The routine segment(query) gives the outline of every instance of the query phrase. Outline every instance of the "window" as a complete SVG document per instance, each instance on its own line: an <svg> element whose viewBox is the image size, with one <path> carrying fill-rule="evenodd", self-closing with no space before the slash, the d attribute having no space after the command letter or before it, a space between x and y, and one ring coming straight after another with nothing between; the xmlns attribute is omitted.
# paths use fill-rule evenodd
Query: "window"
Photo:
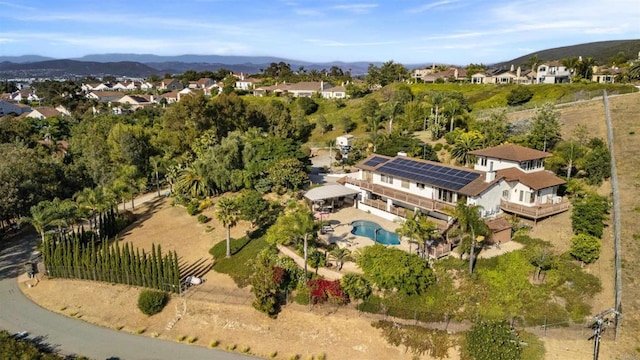
<svg viewBox="0 0 640 360"><path fill-rule="evenodd" d="M487 158L485 157L479 157L478 162L479 160L479 165L482 166L486 166L487 164Z"/></svg>
<svg viewBox="0 0 640 360"><path fill-rule="evenodd" d="M393 177L386 175L382 174L384 175L381 175L381 181L384 183L393 184Z"/></svg>
<svg viewBox="0 0 640 360"><path fill-rule="evenodd" d="M443 189L438 189L438 200L445 202L453 203L454 201L454 193L451 191Z"/></svg>
<svg viewBox="0 0 640 360"><path fill-rule="evenodd" d="M404 188L407 188L408 190L409 186L409 182L406 180L402 180L401 182L401 186Z"/></svg>
<svg viewBox="0 0 640 360"><path fill-rule="evenodd" d="M425 189L425 184L423 183L416 183L417 188L423 190Z"/></svg>
<svg viewBox="0 0 640 360"><path fill-rule="evenodd" d="M509 190L504 190L502 193L502 198L506 200L508 200L509 196Z"/></svg>
<svg viewBox="0 0 640 360"><path fill-rule="evenodd" d="M522 202L523 202L524 198L524 191L520 190L519 195L519 201Z"/></svg>

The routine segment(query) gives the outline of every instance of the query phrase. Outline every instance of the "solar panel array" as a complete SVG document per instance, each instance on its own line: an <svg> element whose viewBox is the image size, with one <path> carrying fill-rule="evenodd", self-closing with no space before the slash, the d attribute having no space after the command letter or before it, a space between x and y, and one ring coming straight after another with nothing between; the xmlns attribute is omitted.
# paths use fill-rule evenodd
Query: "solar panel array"
<svg viewBox="0 0 640 360"><path fill-rule="evenodd" d="M367 166L374 167L388 160L388 158L377 156L373 156L373 157L362 164L363 166Z"/></svg>
<svg viewBox="0 0 640 360"><path fill-rule="evenodd" d="M396 158L375 169L381 173L396 177L404 178L436 187L452 190L459 190L480 176L480 174L464 170L427 163L404 158Z"/></svg>

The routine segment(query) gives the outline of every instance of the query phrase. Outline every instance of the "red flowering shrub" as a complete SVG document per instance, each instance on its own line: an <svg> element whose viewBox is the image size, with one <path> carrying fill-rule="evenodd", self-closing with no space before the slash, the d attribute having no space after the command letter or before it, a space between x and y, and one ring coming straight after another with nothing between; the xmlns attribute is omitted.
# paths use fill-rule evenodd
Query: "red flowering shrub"
<svg viewBox="0 0 640 360"><path fill-rule="evenodd" d="M339 304L344 304L348 302L348 297L342 290L339 280L331 281L323 279L313 279L308 282L307 285L310 289L312 304L323 303L329 300Z"/></svg>
<svg viewBox="0 0 640 360"><path fill-rule="evenodd" d="M287 270L281 267L277 266L273 267L273 281L274 283L277 287L281 287L282 285L285 281L288 274Z"/></svg>

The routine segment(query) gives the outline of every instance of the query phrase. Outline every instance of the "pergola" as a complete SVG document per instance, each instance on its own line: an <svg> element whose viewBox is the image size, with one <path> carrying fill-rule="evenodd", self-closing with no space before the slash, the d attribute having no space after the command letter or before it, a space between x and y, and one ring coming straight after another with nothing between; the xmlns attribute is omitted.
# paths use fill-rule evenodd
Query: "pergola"
<svg viewBox="0 0 640 360"><path fill-rule="evenodd" d="M330 185L326 185L314 188L306 192L304 196L311 204L314 211L332 211L336 205L336 200L345 197L352 197L358 194L359 191L337 184L332 184Z"/></svg>

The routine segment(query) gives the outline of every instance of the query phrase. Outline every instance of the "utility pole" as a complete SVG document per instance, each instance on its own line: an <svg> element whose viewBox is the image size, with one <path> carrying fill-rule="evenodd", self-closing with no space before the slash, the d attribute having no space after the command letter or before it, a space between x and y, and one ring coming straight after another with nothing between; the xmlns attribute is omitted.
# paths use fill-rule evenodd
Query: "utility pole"
<svg viewBox="0 0 640 360"><path fill-rule="evenodd" d="M612 319L606 316L613 315L616 320L619 314L615 309L608 309L594 316L595 321L589 327L594 330L594 334L587 340L594 340L593 357L594 360L598 360L600 339L602 334L611 323Z"/></svg>

